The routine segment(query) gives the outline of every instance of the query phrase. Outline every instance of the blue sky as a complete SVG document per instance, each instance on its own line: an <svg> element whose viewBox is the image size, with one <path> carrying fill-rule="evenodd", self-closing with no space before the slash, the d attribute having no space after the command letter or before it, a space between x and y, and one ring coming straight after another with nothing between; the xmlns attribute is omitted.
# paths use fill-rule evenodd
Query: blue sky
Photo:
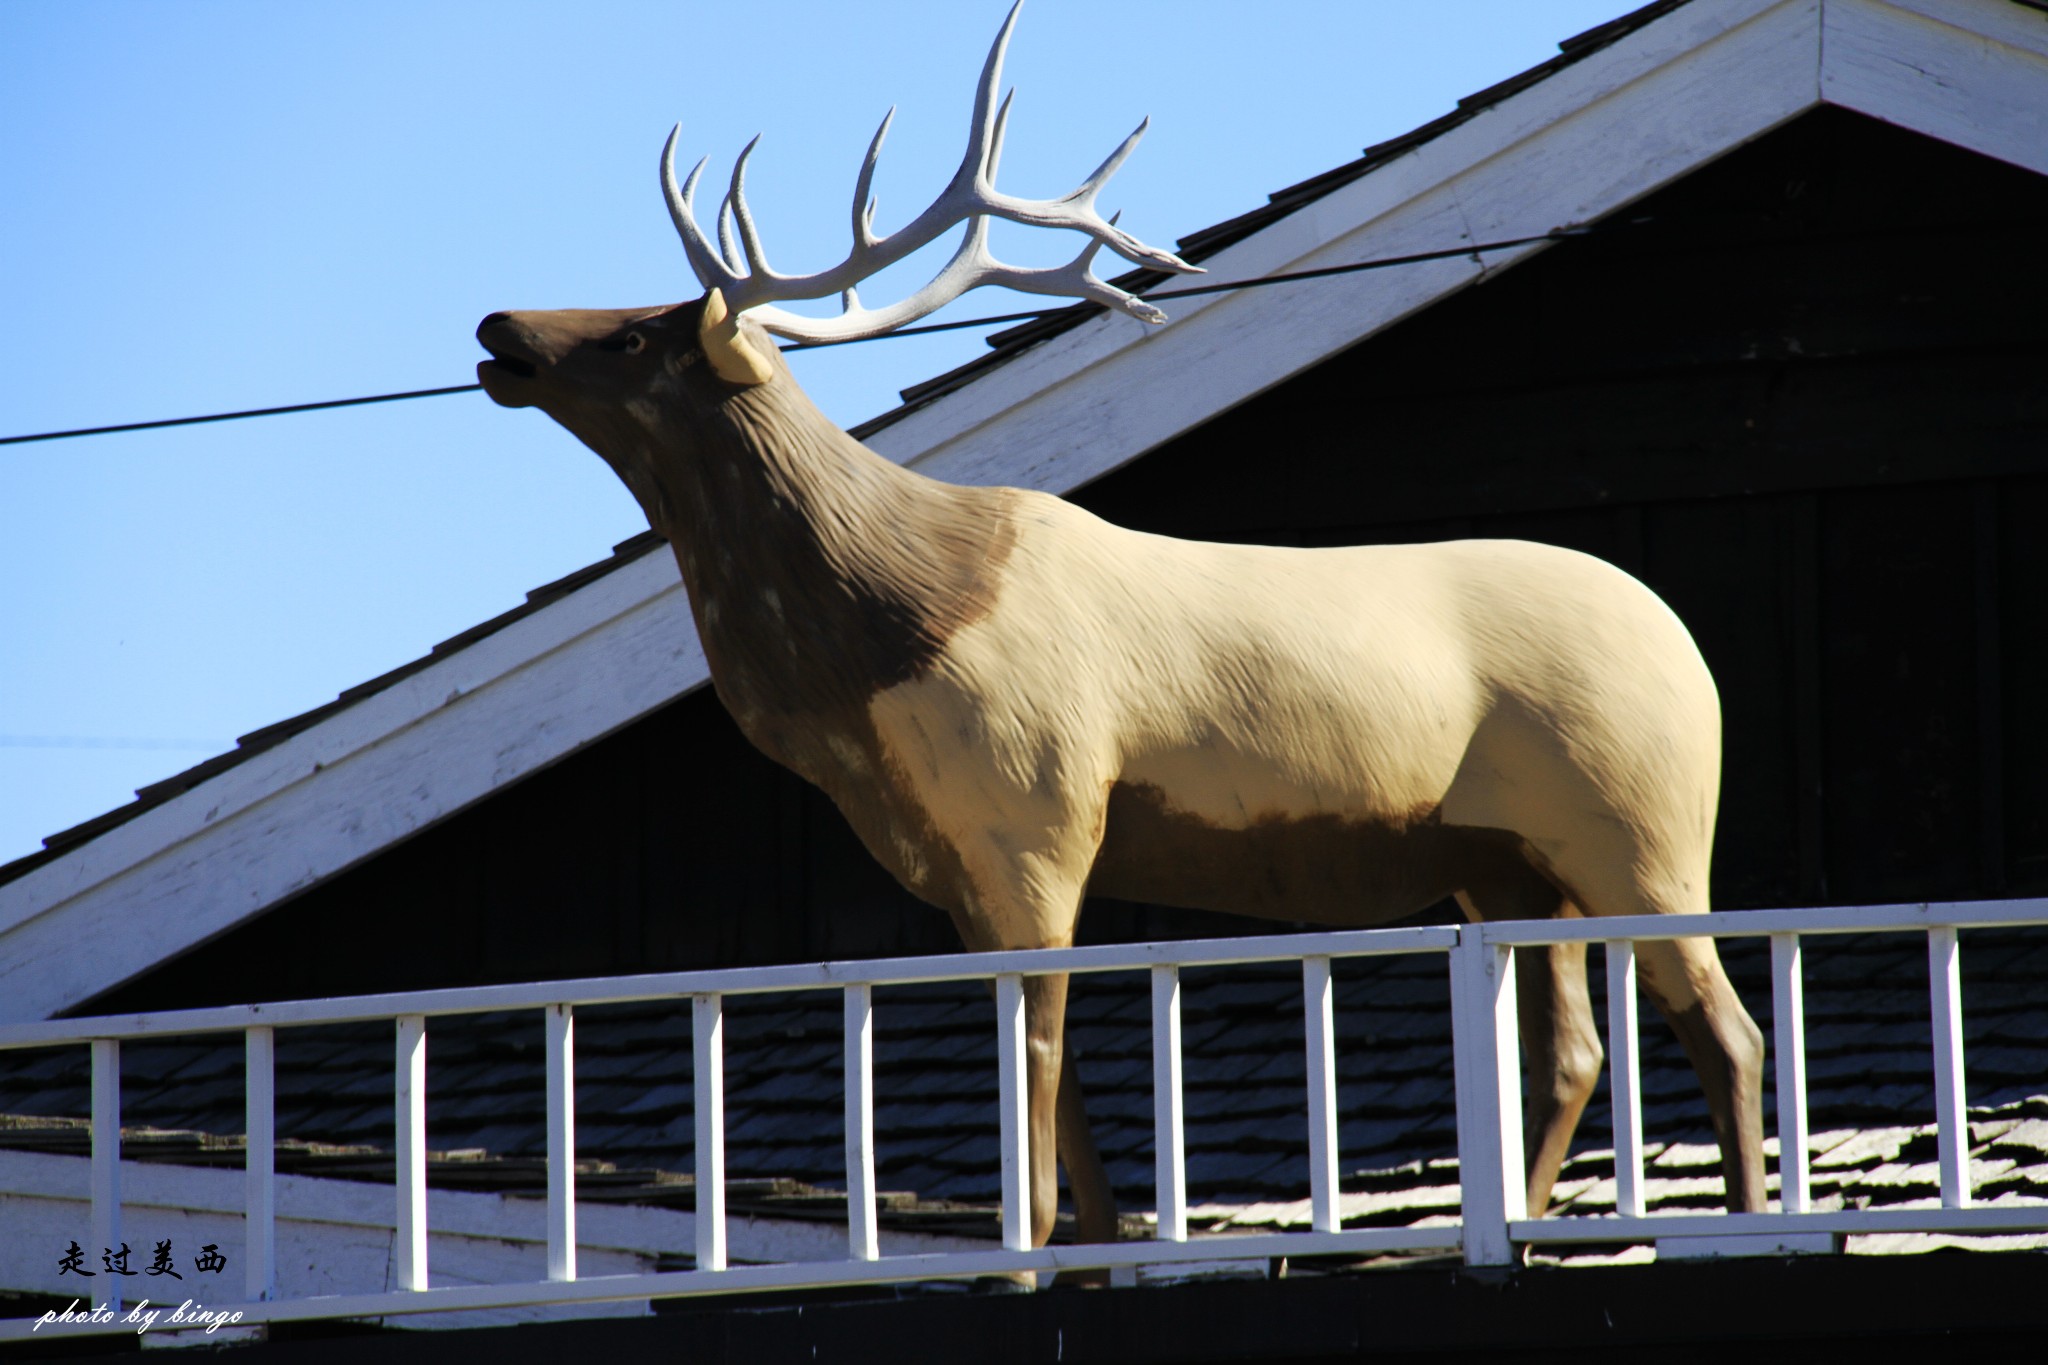
<svg viewBox="0 0 2048 1365"><path fill-rule="evenodd" d="M0 436L464 383L473 380L475 322L495 308L651 305L698 293L658 196L655 158L672 123L718 184L747 138L762 132L749 191L777 265L812 270L843 254L852 179L877 120L899 106L876 185L885 232L923 207L960 157L973 82L1006 0L703 3L165 4L17 0L0 10ZM636 507L599 461L543 417L468 394L377 407L0 448L0 861L271 724L409 659L645 529ZM1633 8L1627 0L1028 0L1005 75L1019 89L1000 183L1036 197L1069 190L1146 114L1153 129L1102 199L1138 237L1163 246L1450 109L1458 98L1555 54L1555 42ZM897 390L982 352L976 332L849 346L795 357L798 377L829 415L848 425L895 406ZM1066 259L1071 238L997 229L997 252L1027 265ZM953 305L957 317L1032 306L986 293ZM914 260L884 279L913 287Z"/></svg>

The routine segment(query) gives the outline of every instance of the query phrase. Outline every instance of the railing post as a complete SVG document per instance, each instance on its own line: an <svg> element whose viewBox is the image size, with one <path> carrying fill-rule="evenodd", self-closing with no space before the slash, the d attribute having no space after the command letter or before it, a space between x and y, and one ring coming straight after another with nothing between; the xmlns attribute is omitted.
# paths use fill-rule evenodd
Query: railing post
<svg viewBox="0 0 2048 1365"><path fill-rule="evenodd" d="M1810 1210L1805 1062L1802 951L1797 933L1771 934L1775 1067L1780 1154L1781 1212L1801 1214Z"/></svg>
<svg viewBox="0 0 2048 1365"><path fill-rule="evenodd" d="M118 1254L123 1234L120 1158L120 1042L112 1039L95 1039L90 1043L91 1071L90 1193L93 1234L96 1243L106 1252ZM120 1276L102 1272L106 1281L102 1303L115 1310L123 1306Z"/></svg>
<svg viewBox="0 0 2048 1365"><path fill-rule="evenodd" d="M1507 1224L1526 1216L1513 949L1486 943L1481 925L1460 926L1458 945L1450 954L1464 1258L1471 1265L1508 1265L1515 1255Z"/></svg>
<svg viewBox="0 0 2048 1365"><path fill-rule="evenodd" d="M1172 964L1159 964L1150 969L1151 982L1155 1145L1156 1239L1181 1242L1187 1239L1179 968Z"/></svg>
<svg viewBox="0 0 2048 1365"><path fill-rule="evenodd" d="M1318 1231L1335 1232L1341 1229L1334 1033L1334 1015L1330 957L1312 956L1302 959L1306 1062L1309 1169L1313 1228Z"/></svg>
<svg viewBox="0 0 2048 1365"><path fill-rule="evenodd" d="M1026 1067L1026 1013L1022 975L1005 972L996 976L1001 1157L1002 1243L1007 1250L1031 1249L1029 1101Z"/></svg>
<svg viewBox="0 0 2048 1365"><path fill-rule="evenodd" d="M274 1029L260 1026L245 1030L245 1135L246 1222L244 1264L246 1298L252 1303L274 1299L276 1292L275 1195Z"/></svg>
<svg viewBox="0 0 2048 1365"><path fill-rule="evenodd" d="M1929 930L1928 943L1942 1205L1951 1208L1967 1207L1973 1201L1969 1169L1971 1140L1967 1119L1958 938L1954 927L1940 927Z"/></svg>
<svg viewBox="0 0 2048 1365"><path fill-rule="evenodd" d="M426 1201L425 1074L426 1021L423 1015L407 1015L396 1018L395 1143L396 1169L396 1287L405 1290L423 1290L429 1287L428 1260L428 1223Z"/></svg>
<svg viewBox="0 0 2048 1365"><path fill-rule="evenodd" d="M696 1266L700 1271L726 1269L726 1236L722 1032L722 998L716 994L693 995L693 1006Z"/></svg>
<svg viewBox="0 0 2048 1365"><path fill-rule="evenodd" d="M844 991L845 1092L844 1097L849 1253L853 1260L872 1261L879 1258L873 1107L872 990L866 983L848 985Z"/></svg>
<svg viewBox="0 0 2048 1365"><path fill-rule="evenodd" d="M1610 1084L1616 1176L1616 1212L1622 1216L1641 1217L1647 1212L1644 1185L1635 946L1632 941L1620 940L1606 942Z"/></svg>
<svg viewBox="0 0 2048 1365"><path fill-rule="evenodd" d="M574 1281L577 1276L574 1069L574 1017L571 1005L558 1003L545 1007L547 1238L547 1278L552 1281Z"/></svg>

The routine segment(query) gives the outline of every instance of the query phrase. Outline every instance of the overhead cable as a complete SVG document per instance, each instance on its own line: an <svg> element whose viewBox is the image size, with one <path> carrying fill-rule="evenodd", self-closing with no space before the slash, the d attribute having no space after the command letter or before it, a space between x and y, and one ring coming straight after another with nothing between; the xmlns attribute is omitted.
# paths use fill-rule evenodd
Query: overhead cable
<svg viewBox="0 0 2048 1365"><path fill-rule="evenodd" d="M1558 228L1544 233L1236 281L1213 283L1144 294L1146 301L1169 300L1284 284L1458 257L1583 236L1609 229L1584 226ZM185 417L0 437L0 445L6 445L155 429L406 400L477 391L482 385L470 384ZM1084 304L907 327L876 336L841 342L792 343L778 348L785 353L1000 324L1033 321L1068 314L1078 316L1109 311L1100 304Z"/></svg>

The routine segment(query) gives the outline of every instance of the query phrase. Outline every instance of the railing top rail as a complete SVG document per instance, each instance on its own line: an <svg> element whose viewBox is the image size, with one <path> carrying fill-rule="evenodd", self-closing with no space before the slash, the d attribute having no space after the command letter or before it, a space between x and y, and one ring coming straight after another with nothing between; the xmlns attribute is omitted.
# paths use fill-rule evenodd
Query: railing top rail
<svg viewBox="0 0 2048 1365"><path fill-rule="evenodd" d="M1292 960L1308 956L1350 957L1448 951L1457 946L1460 929L1452 925L1012 951L604 977L382 994L0 1025L0 1050L84 1041L232 1031L261 1026L297 1026L376 1021L403 1015L457 1015L543 1007L551 1004L592 1005L632 1003L702 994L728 995L835 988L858 984L903 985L992 978L1000 974L1087 973L1144 969L1157 965L1204 966Z"/></svg>
<svg viewBox="0 0 2048 1365"><path fill-rule="evenodd" d="M1747 911L1698 915L1658 915L1489 923L1478 927L1485 943L1507 946L1622 940L1649 941L1699 937L1751 937L1791 931L1802 935L1944 928L2015 927L2048 924L2048 898L2018 900L1904 904Z"/></svg>
<svg viewBox="0 0 2048 1365"><path fill-rule="evenodd" d="M1346 957L1451 951L1474 926L1422 926L1205 940L1028 950L603 977L406 992L0 1025L0 1050L107 1039L238 1031L257 1026L300 1026L376 1021L409 1014L449 1016L572 1004L582 1006L643 1002L699 994L727 995L837 988L857 984L888 986L991 978L999 974L1088 973L1142 969L1157 965L1204 966L1291 960L1312 956ZM1740 913L1501 922L1476 927L1485 942L1499 946L1605 941L1754 936L1785 932L1817 934L1940 928L1976 928L2048 924L2048 898L2017 900L1746 911Z"/></svg>

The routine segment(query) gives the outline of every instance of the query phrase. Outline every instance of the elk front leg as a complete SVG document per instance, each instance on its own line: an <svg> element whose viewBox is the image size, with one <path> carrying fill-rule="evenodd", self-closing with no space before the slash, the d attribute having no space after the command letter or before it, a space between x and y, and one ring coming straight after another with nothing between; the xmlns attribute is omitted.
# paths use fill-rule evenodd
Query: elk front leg
<svg viewBox="0 0 2048 1365"><path fill-rule="evenodd" d="M972 951L1030 949L1071 946L1086 882L1100 838L1102 819L1083 810L1078 817L1049 823L1040 816L1022 827L1038 837L1026 839L1017 823L991 825L988 831L959 842L968 893L953 914L964 940ZM1032 1246L1043 1246L1051 1235L1057 1216L1064 1019L1069 980L1064 972L1024 976L1027 1167ZM1066 1145L1077 1157L1069 1172L1100 1166L1091 1145L1079 1149L1070 1135ZM1077 1085L1066 1102L1075 1119L1081 1119ZM1108 1202L1077 1194L1099 1208Z"/></svg>
<svg viewBox="0 0 2048 1365"><path fill-rule="evenodd" d="M1527 1147L1527 1205L1530 1218L1543 1216L1581 1115L1597 1084L1603 1060L1602 1045L1594 1023L1587 987L1585 943L1522 948L1516 952L1519 1028L1527 1062L1528 1094L1525 1128Z"/></svg>
<svg viewBox="0 0 2048 1365"><path fill-rule="evenodd" d="M1058 1197L1057 1170L1057 1113L1062 1069L1064 1012L1069 980L1065 974L1024 977L1026 1020L1026 1066L1028 1086L1028 1148L1031 1242L1034 1247L1047 1244L1056 1222Z"/></svg>

